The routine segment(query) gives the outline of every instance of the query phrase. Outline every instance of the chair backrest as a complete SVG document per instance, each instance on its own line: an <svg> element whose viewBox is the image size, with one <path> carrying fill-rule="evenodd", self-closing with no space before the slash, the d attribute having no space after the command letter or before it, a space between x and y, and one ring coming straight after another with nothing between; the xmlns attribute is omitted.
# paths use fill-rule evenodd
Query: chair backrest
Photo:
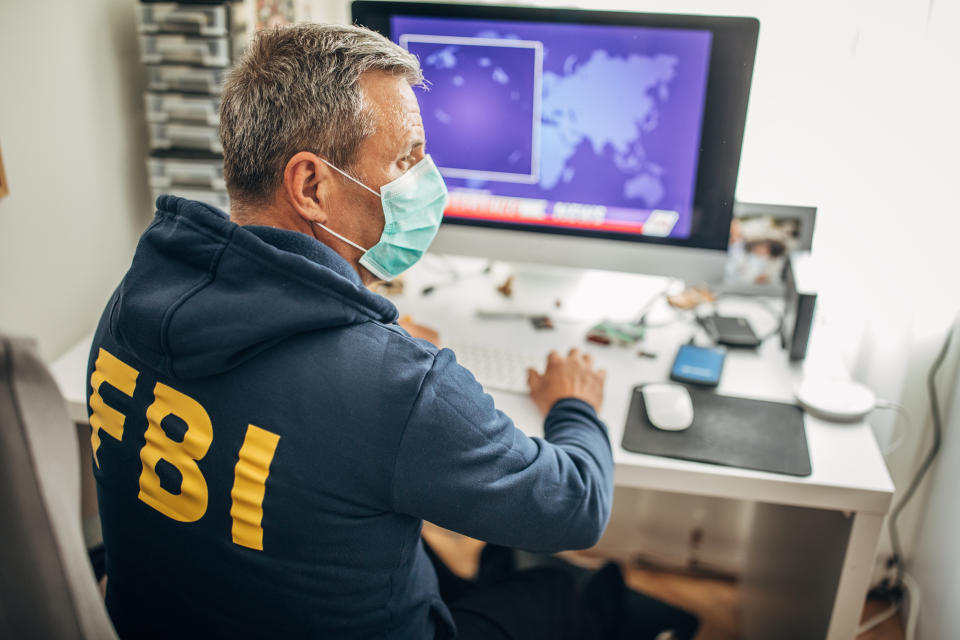
<svg viewBox="0 0 960 640"><path fill-rule="evenodd" d="M80 510L80 462L74 427L69 418L66 406L55 382L28 342L0 335L0 638L112 639L116 637L95 581L82 534Z"/></svg>

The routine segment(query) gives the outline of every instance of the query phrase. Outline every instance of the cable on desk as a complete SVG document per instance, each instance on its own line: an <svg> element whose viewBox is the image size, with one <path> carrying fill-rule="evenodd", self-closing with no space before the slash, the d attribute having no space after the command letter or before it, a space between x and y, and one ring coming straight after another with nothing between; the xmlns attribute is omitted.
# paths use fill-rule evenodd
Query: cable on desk
<svg viewBox="0 0 960 640"><path fill-rule="evenodd" d="M878 400L876 404L875 408L880 409L889 409L898 413L903 419L905 426L899 430L899 434L892 442L882 449L882 453L885 457L896 450L902 443L905 438L906 433L912 429L912 423L909 414L903 406L899 404L883 400ZM894 428L896 429L896 422L894 422Z"/></svg>
<svg viewBox="0 0 960 640"><path fill-rule="evenodd" d="M716 299L712 304L713 312L716 316L718 312L718 307L717 302L722 298L729 298L734 297L746 299L750 302L758 304L763 307L770 315L774 324L774 328L764 334L758 336L761 345L771 338L781 334L784 320L784 314L783 309L779 309L764 297L750 296L743 294L724 292L717 293Z"/></svg>
<svg viewBox="0 0 960 640"><path fill-rule="evenodd" d="M435 255L435 266L438 266L448 274L449 279L424 286L420 291L421 296L425 296L433 293L436 289L456 284L465 277L472 277L478 275L484 275L488 274L492 271L494 262L492 260L488 261L480 271L465 273L452 264L447 256L442 254Z"/></svg>
<svg viewBox="0 0 960 640"><path fill-rule="evenodd" d="M647 316L652 309L662 298L666 298L669 294L672 286L678 283L683 284L682 280L675 278L671 278L662 289L647 301L638 313L638 318L634 324L648 328L657 328L670 325L678 321L681 312L675 311L673 318L667 321L652 324L647 320Z"/></svg>

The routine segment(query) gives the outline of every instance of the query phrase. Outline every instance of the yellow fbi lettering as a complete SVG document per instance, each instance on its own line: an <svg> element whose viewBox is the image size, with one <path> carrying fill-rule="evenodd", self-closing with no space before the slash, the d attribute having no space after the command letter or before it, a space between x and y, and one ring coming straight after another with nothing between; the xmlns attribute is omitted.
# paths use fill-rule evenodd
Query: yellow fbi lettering
<svg viewBox="0 0 960 640"><path fill-rule="evenodd" d="M145 444L140 453L143 468L139 482L139 499L170 518L183 522L194 522L203 516L207 507L207 484L196 462L205 456L213 438L212 424L206 411L196 400L162 383L157 383L154 390L155 399L146 412L148 426L145 433ZM180 471L182 479L179 495L163 489L155 466L163 459ZM160 424L169 416L176 416L186 424L186 430L181 443L169 438Z"/></svg>
<svg viewBox="0 0 960 640"><path fill-rule="evenodd" d="M231 495L232 503L230 514L233 522L232 529L232 538L234 543L258 550L263 550L263 532L261 526L263 514L262 505L265 494L265 483L280 436L250 424L239 454L239 459L235 468L235 479Z"/></svg>
<svg viewBox="0 0 960 640"><path fill-rule="evenodd" d="M206 514L208 499L207 482L198 464L206 455L213 441L213 425L208 413L197 400L159 381L154 388L154 401L146 410L145 444L138 453L143 467L139 479L139 500L177 522L196 522ZM263 550L262 509L270 467L281 436L251 424L247 429L234 471L234 482L231 492L232 541L236 544L256 550ZM101 347L91 379L91 419L93 451L97 466L101 464L97 457L101 430L122 442L125 414L105 404L98 390L104 381L129 397L133 396L139 372ZM176 494L163 487L157 468L162 461L175 468L181 477L180 491ZM179 419L185 427L181 441L172 439L162 425L171 418Z"/></svg>
<svg viewBox="0 0 960 640"><path fill-rule="evenodd" d="M98 450L101 442L100 433L104 431L118 441L122 440L125 417L123 413L107 405L100 394L100 387L105 382L127 396L132 398L139 373L137 370L123 362L105 350L101 348L98 353L94 371L91 376L91 388L90 405L92 412L90 417L92 450L95 462L99 468Z"/></svg>

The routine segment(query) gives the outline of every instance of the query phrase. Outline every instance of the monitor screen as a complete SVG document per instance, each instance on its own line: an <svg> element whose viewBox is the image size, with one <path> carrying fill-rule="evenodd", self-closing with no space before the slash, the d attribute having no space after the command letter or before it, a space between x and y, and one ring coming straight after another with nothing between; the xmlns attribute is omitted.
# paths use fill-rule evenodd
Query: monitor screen
<svg viewBox="0 0 960 640"><path fill-rule="evenodd" d="M688 239L691 229L698 156L712 34L706 30L438 18L395 15L390 18L391 37L420 60L429 88L418 93L428 147L451 192L446 217Z"/></svg>
<svg viewBox="0 0 960 640"><path fill-rule="evenodd" d="M587 239L593 257L598 258L596 240L624 241L604 244L634 260L622 247L655 244L720 253L727 245L759 24L752 18L357 0L352 4L355 21L382 33L419 58L428 87L417 91L429 151L451 190L443 226L484 227L515 232L509 239L552 236ZM573 246L563 239L555 256Z"/></svg>

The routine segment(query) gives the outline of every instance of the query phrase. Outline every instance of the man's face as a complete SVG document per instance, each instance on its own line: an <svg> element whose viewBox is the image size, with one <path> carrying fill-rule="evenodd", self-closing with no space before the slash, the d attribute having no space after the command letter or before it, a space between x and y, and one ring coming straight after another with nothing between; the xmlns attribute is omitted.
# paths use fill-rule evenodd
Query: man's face
<svg viewBox="0 0 960 640"><path fill-rule="evenodd" d="M360 87L364 94L365 108L372 114L377 130L360 144L354 164L347 171L375 191L379 191L380 187L401 176L423 158L425 153L425 139L420 109L413 91L406 79L381 72L366 72L360 77ZM362 246L370 248L379 241L384 225L384 219L379 198L356 184L338 176L339 187L334 192L330 207L332 215L336 217L337 231Z"/></svg>

